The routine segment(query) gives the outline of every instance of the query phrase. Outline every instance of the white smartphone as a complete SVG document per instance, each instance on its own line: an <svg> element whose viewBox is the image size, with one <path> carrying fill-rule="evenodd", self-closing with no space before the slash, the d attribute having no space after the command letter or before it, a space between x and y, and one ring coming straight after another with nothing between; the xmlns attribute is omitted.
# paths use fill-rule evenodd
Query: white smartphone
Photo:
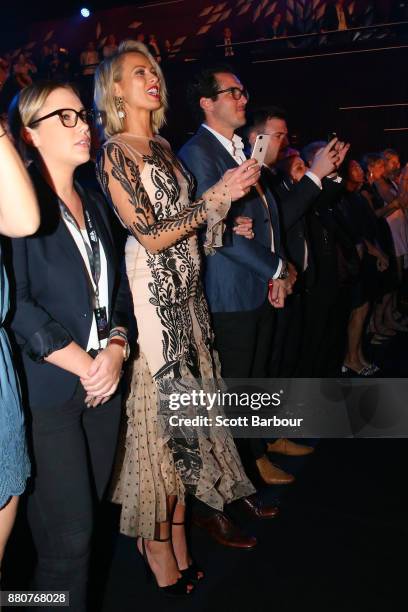
<svg viewBox="0 0 408 612"><path fill-rule="evenodd" d="M262 166L264 162L269 143L270 139L270 135L261 134L256 137L256 140L252 151L251 158L256 159L259 165Z"/></svg>

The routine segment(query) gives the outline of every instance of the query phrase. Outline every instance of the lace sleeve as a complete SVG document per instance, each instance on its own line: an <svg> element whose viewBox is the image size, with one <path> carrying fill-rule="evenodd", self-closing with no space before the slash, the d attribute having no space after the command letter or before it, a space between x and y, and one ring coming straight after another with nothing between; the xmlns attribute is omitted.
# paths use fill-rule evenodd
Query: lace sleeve
<svg viewBox="0 0 408 612"><path fill-rule="evenodd" d="M158 221L156 217L148 195L143 185L140 164L123 148L117 142L108 142L99 153L97 164L97 173L99 182L106 196L111 202L116 213L124 225L149 252L156 253L165 250L203 226L207 223L207 236L205 244L208 250L222 245L223 220L228 212L231 202L228 186L221 181L208 190L197 202L190 203L178 215Z"/></svg>

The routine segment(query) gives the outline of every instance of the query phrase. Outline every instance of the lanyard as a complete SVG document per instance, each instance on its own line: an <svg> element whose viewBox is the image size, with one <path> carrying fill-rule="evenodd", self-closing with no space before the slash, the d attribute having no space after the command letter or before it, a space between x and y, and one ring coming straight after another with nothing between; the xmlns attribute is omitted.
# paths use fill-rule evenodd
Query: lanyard
<svg viewBox="0 0 408 612"><path fill-rule="evenodd" d="M86 229L91 247L84 238L80 228L76 220L68 208L62 200L59 200L61 212L65 219L75 227L79 231L85 247L91 271L92 276L95 286L94 292L95 296L95 304L96 308L99 308L99 286L98 288L101 272L101 259L100 254L99 239L90 214L82 204Z"/></svg>

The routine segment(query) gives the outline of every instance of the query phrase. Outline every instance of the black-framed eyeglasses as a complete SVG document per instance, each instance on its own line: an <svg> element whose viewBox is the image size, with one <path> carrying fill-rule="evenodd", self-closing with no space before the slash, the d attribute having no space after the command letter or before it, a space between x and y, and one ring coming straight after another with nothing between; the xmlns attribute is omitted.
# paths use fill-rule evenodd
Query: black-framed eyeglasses
<svg viewBox="0 0 408 612"><path fill-rule="evenodd" d="M248 101L249 97L249 94L246 88L241 89L238 87L230 87L223 90L217 90L216 95L223 93L231 93L232 96L234 100L239 100L243 95Z"/></svg>
<svg viewBox="0 0 408 612"><path fill-rule="evenodd" d="M96 111L85 109L78 111L68 108L66 109L59 109L52 112L31 122L27 127L32 127L40 122L53 116L58 116L64 126L68 128L74 128L77 124L79 117L81 121L87 124L89 124L100 121L100 113Z"/></svg>

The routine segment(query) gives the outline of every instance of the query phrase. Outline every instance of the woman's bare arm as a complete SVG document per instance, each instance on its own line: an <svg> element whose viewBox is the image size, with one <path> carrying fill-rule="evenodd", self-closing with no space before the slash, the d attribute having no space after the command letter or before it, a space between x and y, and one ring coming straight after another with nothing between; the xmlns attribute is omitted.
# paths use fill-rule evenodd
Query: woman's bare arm
<svg viewBox="0 0 408 612"><path fill-rule="evenodd" d="M33 234L38 228L40 221L40 215L36 197L29 177L22 161L1 124L0 125L0 233L10 237L20 237Z"/></svg>

